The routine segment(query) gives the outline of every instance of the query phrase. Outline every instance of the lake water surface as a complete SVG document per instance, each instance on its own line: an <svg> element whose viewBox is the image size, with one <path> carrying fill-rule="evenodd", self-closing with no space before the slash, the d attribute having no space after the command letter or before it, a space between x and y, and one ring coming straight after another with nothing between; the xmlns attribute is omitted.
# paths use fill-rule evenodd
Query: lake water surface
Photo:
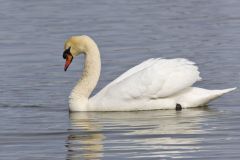
<svg viewBox="0 0 240 160"><path fill-rule="evenodd" d="M74 0L70 1L52 0L31 1L27 0L10 0L1 2L0 9L0 125L0 159L7 160L22 160L65 159L69 160L88 159L217 159L240 159L240 95L239 90L228 94L221 98L211 103L208 107L192 109L186 109L181 111L169 110L129 112L110 112L68 113L68 96L72 88L79 77L82 67L83 57L75 59L67 73L63 71L64 62L62 55L64 42L69 36L86 34L94 38L98 44L101 52L102 62L102 71L100 80L94 94L123 72L144 60L148 58L157 57L175 58L179 57L186 58L196 62L200 69L203 80L195 85L211 89L221 89L240 86L240 0L178 0L174 1L164 0L141 0L135 1L123 0L119 1L107 0L101 2L96 0L92 1Z"/></svg>

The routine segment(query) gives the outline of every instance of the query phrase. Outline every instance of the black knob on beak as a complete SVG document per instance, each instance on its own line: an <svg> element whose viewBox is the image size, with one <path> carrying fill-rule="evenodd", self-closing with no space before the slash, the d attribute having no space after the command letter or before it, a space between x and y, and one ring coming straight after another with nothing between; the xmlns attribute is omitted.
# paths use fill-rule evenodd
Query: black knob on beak
<svg viewBox="0 0 240 160"><path fill-rule="evenodd" d="M70 47L64 51L63 54L63 59L66 59L67 55L69 55L70 54L71 56L70 49L72 48Z"/></svg>

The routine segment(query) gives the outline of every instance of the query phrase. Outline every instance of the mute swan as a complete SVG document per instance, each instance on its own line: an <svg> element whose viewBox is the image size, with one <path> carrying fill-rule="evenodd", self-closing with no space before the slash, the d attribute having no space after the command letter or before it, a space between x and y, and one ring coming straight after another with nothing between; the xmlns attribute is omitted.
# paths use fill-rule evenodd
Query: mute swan
<svg viewBox="0 0 240 160"><path fill-rule="evenodd" d="M222 95L228 92L235 90L237 88L233 88L221 90L209 90L195 87L191 87L195 82L201 80L199 74L198 67L193 64L196 64L184 58L170 59L164 59L160 58L154 59L149 59L130 69L124 73L105 87L98 93L89 99L89 98L99 79L101 67L100 54L97 44L89 37L84 35L82 36L74 36L65 41L63 56L66 61L64 69L66 71L73 59L80 54L84 54L85 58L84 67L82 75L76 86L73 89L69 97L69 107L70 111L126 111L145 110L168 109L178 109L202 106Z"/></svg>

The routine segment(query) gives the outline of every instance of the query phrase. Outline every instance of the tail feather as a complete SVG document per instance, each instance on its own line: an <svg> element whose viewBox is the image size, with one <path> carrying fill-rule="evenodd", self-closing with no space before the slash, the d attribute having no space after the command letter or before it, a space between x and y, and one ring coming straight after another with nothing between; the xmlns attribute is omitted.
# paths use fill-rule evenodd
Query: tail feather
<svg viewBox="0 0 240 160"><path fill-rule="evenodd" d="M237 87L232 88L220 90L216 90L214 91L218 92L219 96L220 96L229 92L233 91L237 89Z"/></svg>
<svg viewBox="0 0 240 160"><path fill-rule="evenodd" d="M223 95L236 89L238 88L232 88L220 90L209 90L201 88L191 87L183 93L179 95L178 96L178 102L184 104L185 104L186 108L190 107L194 107L203 106L207 104L211 101L214 100L219 97Z"/></svg>
<svg viewBox="0 0 240 160"><path fill-rule="evenodd" d="M209 94L210 95L206 96L205 102L201 105L205 105L210 102L218 98L223 95L232 91L236 89L236 87L234 88L232 88L220 90L211 90L210 89Z"/></svg>

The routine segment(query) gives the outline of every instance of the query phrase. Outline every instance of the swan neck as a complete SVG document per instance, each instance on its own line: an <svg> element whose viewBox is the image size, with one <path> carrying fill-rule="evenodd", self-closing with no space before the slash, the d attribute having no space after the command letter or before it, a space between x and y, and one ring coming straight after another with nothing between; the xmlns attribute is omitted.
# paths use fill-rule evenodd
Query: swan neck
<svg viewBox="0 0 240 160"><path fill-rule="evenodd" d="M93 44L89 46L86 50L84 54L85 60L84 65L83 72L80 79L77 83L75 87L73 89L70 96L70 99L75 100L81 101L86 101L89 97L96 86L97 83L99 79L101 69L100 54L97 46L94 42Z"/></svg>

